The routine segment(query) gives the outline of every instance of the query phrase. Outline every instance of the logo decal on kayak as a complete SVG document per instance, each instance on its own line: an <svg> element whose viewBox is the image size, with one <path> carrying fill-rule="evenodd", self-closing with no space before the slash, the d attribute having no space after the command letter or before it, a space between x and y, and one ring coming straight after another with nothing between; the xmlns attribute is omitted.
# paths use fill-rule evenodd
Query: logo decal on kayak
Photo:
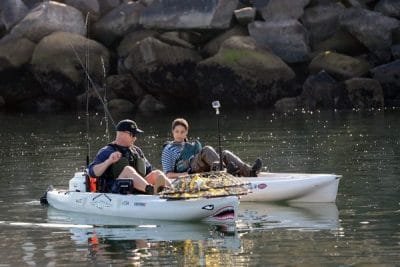
<svg viewBox="0 0 400 267"><path fill-rule="evenodd" d="M266 188L267 186L267 184L263 183L257 185L258 189L262 189L261 190Z"/></svg>
<svg viewBox="0 0 400 267"><path fill-rule="evenodd" d="M210 204L212 205L207 205L203 207L202 208L202 209L209 210L213 210L214 209L214 205Z"/></svg>

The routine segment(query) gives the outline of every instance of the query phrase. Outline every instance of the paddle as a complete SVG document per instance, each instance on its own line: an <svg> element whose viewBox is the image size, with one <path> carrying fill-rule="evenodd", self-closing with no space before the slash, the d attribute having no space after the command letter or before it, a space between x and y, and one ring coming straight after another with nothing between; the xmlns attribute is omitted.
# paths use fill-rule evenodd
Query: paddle
<svg viewBox="0 0 400 267"><path fill-rule="evenodd" d="M163 190L165 191L160 192L160 197L170 199L186 199L204 197L208 198L244 195L249 192L249 187L250 183L247 183L240 179L222 171L217 171L215 172L197 173L178 177L173 183L174 188Z"/></svg>

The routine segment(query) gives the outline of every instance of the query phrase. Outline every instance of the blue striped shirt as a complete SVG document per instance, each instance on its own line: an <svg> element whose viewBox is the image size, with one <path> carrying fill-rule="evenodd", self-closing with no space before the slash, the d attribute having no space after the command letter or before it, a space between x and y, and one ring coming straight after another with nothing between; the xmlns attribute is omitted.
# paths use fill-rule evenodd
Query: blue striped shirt
<svg viewBox="0 0 400 267"><path fill-rule="evenodd" d="M163 171L164 173L175 172L175 165L176 161L179 157L183 149L184 145L184 143L171 143L167 145L163 149L162 153L161 160Z"/></svg>

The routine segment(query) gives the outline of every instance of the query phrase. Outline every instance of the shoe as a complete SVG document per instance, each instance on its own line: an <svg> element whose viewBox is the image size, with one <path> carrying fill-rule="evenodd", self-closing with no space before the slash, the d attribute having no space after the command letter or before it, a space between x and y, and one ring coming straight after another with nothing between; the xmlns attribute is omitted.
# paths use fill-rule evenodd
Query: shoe
<svg viewBox="0 0 400 267"><path fill-rule="evenodd" d="M210 169L212 170L210 171L222 171L221 169L220 162L218 161L214 161L212 164Z"/></svg>
<svg viewBox="0 0 400 267"><path fill-rule="evenodd" d="M228 173L234 176L239 176L240 169L237 165L232 162L229 162L227 165L226 169L227 173Z"/></svg>
<svg viewBox="0 0 400 267"><path fill-rule="evenodd" d="M259 172L261 171L262 165L262 160L259 158L257 158L251 169L250 174L251 177L256 177Z"/></svg>
<svg viewBox="0 0 400 267"><path fill-rule="evenodd" d="M152 195L154 194L154 187L151 185L146 185L145 190L145 194Z"/></svg>

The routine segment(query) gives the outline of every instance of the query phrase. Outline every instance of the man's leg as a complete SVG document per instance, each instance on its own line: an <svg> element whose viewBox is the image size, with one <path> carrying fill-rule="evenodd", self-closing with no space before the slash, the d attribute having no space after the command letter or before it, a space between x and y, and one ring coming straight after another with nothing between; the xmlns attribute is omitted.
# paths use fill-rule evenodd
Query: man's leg
<svg viewBox="0 0 400 267"><path fill-rule="evenodd" d="M134 168L130 166L125 166L124 168L118 177L119 178L129 178L133 179L134 188L138 190L143 192L147 192L148 191L147 187L149 184L144 178L140 176Z"/></svg>

